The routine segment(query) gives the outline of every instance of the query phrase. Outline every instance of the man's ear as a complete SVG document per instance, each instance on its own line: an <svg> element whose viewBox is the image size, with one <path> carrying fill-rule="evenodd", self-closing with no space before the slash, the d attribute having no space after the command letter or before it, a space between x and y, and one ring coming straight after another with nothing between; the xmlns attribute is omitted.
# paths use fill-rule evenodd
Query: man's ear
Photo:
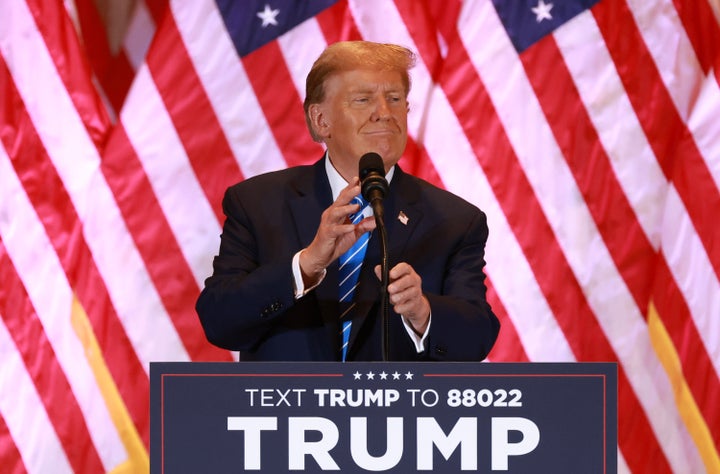
<svg viewBox="0 0 720 474"><path fill-rule="evenodd" d="M328 121L324 109L321 104L311 104L309 107L308 112L311 124L316 135L321 138L328 138L330 133Z"/></svg>

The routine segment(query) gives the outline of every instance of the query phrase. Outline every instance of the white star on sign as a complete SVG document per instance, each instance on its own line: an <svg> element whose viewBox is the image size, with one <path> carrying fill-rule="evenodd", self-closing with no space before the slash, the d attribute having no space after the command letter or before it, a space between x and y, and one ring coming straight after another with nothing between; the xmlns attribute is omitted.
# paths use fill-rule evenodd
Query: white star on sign
<svg viewBox="0 0 720 474"><path fill-rule="evenodd" d="M264 28L270 25L277 26L278 24L276 18L279 13L279 9L274 10L266 3L264 10L256 14L258 18L262 19L262 27Z"/></svg>
<svg viewBox="0 0 720 474"><path fill-rule="evenodd" d="M545 4L543 0L539 0L538 6L532 8L533 13L535 13L536 17L536 22L539 23L545 19L552 20L552 16L550 12L553 7L553 3Z"/></svg>

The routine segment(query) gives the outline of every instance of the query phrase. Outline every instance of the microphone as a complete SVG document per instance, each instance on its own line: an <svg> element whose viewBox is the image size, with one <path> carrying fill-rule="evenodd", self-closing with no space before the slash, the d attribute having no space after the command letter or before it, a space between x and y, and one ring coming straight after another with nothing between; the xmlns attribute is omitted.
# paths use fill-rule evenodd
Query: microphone
<svg viewBox="0 0 720 474"><path fill-rule="evenodd" d="M387 234L384 222L383 200L389 189L388 183L385 177L385 171L383 161L379 154L372 151L363 155L359 161L359 177L361 181L361 191L363 198L371 204L380 238L381 262L381 303L379 308L381 323L381 352L383 361L388 361L390 350L389 296L387 288L389 283L389 261L387 241Z"/></svg>
<svg viewBox="0 0 720 474"><path fill-rule="evenodd" d="M380 212L382 215L382 201L388 192L389 187L385 175L384 163L380 155L374 152L365 153L360 159L359 164L359 177L361 181L361 191L363 198L372 205L374 212L376 207L380 207Z"/></svg>

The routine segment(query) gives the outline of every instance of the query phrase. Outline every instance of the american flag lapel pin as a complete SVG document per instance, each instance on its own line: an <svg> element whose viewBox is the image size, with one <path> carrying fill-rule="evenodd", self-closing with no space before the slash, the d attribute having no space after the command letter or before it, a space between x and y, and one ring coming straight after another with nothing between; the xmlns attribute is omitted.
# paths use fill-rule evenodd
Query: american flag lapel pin
<svg viewBox="0 0 720 474"><path fill-rule="evenodd" d="M404 225L407 225L409 219L402 210L399 214L398 216L398 220Z"/></svg>

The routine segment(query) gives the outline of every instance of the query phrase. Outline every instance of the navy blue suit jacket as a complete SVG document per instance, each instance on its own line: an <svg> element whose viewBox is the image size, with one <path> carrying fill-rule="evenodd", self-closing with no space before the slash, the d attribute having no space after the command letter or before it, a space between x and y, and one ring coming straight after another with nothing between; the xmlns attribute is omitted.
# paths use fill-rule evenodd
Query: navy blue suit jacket
<svg viewBox="0 0 720 474"><path fill-rule="evenodd" d="M313 165L296 167L252 177L227 189L222 206L226 215L219 252L213 261L214 273L206 281L196 306L206 336L211 343L227 349L240 351L240 360L269 361L339 361L340 331L338 316L337 262L330 266L322 283L302 298L295 300L291 261L294 254L311 243L319 224L321 214L332 202L332 194L322 159ZM406 173L397 166L384 204L390 268L403 261L411 265L421 277L423 290L430 303L432 316L427 348L422 354L417 352L398 315L390 309L390 360L424 360L475 361L484 359L495 342L500 325L486 300L484 249L488 234L486 216L477 207L454 195ZM379 233L374 231L369 244L356 291L356 305L347 360L382 360L380 304L380 283L372 270L380 261ZM407 217L405 224L398 217L401 212Z"/></svg>

